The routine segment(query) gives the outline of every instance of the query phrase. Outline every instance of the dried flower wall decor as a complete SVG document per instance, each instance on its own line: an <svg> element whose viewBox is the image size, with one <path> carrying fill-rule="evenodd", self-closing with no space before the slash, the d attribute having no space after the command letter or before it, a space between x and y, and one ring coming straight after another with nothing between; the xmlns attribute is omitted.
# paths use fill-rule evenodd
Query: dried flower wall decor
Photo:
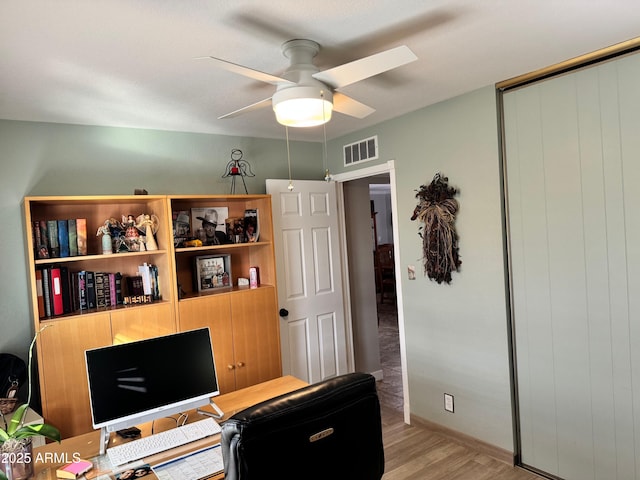
<svg viewBox="0 0 640 480"><path fill-rule="evenodd" d="M437 173L429 185L421 185L415 197L420 200L411 217L412 221L418 219L422 224L418 233L423 242L423 262L424 274L438 283L450 283L452 279L451 272L458 271L461 263L458 252L458 238L455 227L455 216L459 208L458 202L453 197L458 193L455 188L448 186L448 178Z"/></svg>

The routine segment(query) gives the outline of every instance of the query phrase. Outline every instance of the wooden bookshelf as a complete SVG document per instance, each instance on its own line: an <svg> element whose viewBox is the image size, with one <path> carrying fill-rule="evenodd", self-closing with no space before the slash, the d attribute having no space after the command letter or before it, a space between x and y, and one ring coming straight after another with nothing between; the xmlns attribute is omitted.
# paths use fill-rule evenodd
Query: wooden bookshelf
<svg viewBox="0 0 640 480"><path fill-rule="evenodd" d="M217 369L220 373L223 393L281 376L279 329L270 195L173 195L126 195L122 196L58 196L24 197L24 214L32 318L36 332L49 325L37 339L39 381L44 419L60 429L64 438L92 430L84 354L86 349L147 338L203 326L211 328ZM69 271L120 272L124 277L137 275L138 266L145 263L157 266L160 299L151 303L123 305L68 311L61 315L41 316L39 312L39 293L36 271L43 268L64 267ZM242 216L246 209L258 209L260 234L258 242L175 248L172 213L211 206L228 208L229 216ZM155 214L160 223L155 238L158 250L103 254L98 229L109 218L130 215ZM37 258L32 226L35 220L59 220L85 217L87 221L87 255L58 258ZM193 260L198 255L230 255L233 285L206 292L198 292L193 283ZM238 277L248 278L252 265L260 268L261 286L256 289L237 286Z"/></svg>

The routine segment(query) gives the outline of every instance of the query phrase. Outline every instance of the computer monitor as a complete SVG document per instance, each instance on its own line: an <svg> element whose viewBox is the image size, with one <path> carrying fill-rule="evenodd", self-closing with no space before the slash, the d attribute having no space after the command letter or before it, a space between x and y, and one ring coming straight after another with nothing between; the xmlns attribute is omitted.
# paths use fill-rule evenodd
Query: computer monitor
<svg viewBox="0 0 640 480"><path fill-rule="evenodd" d="M220 395L209 328L193 330L126 343L87 350L85 354L93 427L102 429L101 453L108 439L106 432L113 432L159 418L183 412L209 404L222 416L222 412L213 404L211 398Z"/></svg>

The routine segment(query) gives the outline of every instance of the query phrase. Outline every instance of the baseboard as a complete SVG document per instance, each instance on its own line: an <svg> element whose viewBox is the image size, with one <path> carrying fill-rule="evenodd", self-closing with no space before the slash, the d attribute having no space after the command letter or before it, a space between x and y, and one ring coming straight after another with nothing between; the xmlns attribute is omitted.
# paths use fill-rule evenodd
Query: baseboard
<svg viewBox="0 0 640 480"><path fill-rule="evenodd" d="M421 418L412 414L411 413L410 418L411 423L419 425L429 430L437 432L480 453L487 455L511 466L515 466L515 458L514 453L480 440L476 438L448 428L436 423Z"/></svg>

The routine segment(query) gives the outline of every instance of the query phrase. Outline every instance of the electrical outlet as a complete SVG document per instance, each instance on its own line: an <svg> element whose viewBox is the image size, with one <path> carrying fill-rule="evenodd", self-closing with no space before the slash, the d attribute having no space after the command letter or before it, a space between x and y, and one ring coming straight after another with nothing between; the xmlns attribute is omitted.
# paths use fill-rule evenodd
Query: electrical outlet
<svg viewBox="0 0 640 480"><path fill-rule="evenodd" d="M454 411L454 399L453 395L445 393L444 396L444 407L446 411L453 413Z"/></svg>

